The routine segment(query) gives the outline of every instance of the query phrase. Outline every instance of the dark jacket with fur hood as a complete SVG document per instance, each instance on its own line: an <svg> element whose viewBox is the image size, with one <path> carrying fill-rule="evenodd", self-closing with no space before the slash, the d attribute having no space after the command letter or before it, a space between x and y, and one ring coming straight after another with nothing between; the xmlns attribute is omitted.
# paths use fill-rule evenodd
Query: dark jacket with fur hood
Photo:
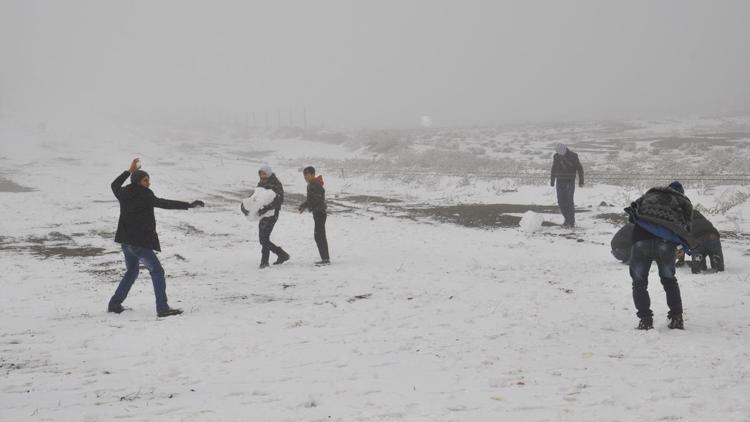
<svg viewBox="0 0 750 422"><path fill-rule="evenodd" d="M630 215L631 223L640 220L652 223L666 228L684 240L692 247L698 244L691 231L692 230L693 208L691 201L683 194L669 187L656 187L651 189L624 210Z"/></svg>

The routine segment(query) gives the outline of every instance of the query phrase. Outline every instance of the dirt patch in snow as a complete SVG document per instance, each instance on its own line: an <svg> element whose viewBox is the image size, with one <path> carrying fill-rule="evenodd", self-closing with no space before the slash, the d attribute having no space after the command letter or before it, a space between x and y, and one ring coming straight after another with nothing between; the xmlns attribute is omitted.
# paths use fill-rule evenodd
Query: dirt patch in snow
<svg viewBox="0 0 750 422"><path fill-rule="evenodd" d="M522 217L512 214L522 214L528 211L544 214L559 214L559 208L555 206L520 204L464 204L461 205L421 208L413 208L409 210L414 216L429 217L444 222L448 222L468 227L518 227ZM558 226L555 223L544 221L543 226ZM580 209L576 213L588 212L588 210Z"/></svg>
<svg viewBox="0 0 750 422"><path fill-rule="evenodd" d="M31 192L35 190L18 184L13 181L2 176L0 176L0 192L14 193L18 193Z"/></svg>

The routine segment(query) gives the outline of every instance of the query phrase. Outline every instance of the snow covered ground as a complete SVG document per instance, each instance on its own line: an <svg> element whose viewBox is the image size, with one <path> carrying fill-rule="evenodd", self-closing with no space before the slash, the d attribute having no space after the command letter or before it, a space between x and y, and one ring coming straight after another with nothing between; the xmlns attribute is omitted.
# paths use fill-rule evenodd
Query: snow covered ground
<svg viewBox="0 0 750 422"><path fill-rule="evenodd" d="M200 140L188 134L164 140L135 132L114 134L109 138L1 126L0 177L32 192L0 192L0 269L4 294L0 296L0 420L353 421L630 420L748 421L750 381L750 205L747 187L722 185L687 187L695 203L717 212L709 216L727 236L724 240L727 272L695 275L682 268L678 273L686 312L686 331L667 330L664 295L654 269L650 289L656 320L654 331L637 332L627 267L610 257L609 240L618 227L602 216L617 213L639 194L637 187L592 182L577 193L579 229L573 232L551 225L529 233L515 227L465 227L414 213L412 207L459 204L554 204L554 190L542 184L509 184L436 173L429 180L400 180L391 162L381 156L369 158L380 171L351 173L334 170L369 153L360 144L225 137ZM104 311L125 266L113 238L119 210L108 184L139 155L159 197L206 201L206 208L187 211L156 211L170 303L187 311L184 316L156 319L150 278L144 269L125 305L133 309L117 316ZM255 185L260 162L271 163L290 195L272 238L293 256L284 266L259 271L258 230L239 213L239 202ZM333 212L327 225L333 265L317 269L312 216L293 212L305 189L300 167L320 162ZM692 134L697 124L652 125L668 136ZM552 138L528 143L540 157ZM561 216L545 212L544 220L560 224ZM706 148L707 156L726 147ZM737 147L736 155L745 156L747 148Z"/></svg>

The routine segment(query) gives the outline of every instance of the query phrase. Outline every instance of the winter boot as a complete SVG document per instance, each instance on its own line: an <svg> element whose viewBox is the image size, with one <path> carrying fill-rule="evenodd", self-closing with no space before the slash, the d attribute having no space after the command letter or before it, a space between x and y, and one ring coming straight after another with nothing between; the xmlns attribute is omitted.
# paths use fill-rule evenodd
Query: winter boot
<svg viewBox="0 0 750 422"><path fill-rule="evenodd" d="M641 317L639 323L637 327L638 330L646 330L653 329L653 317L651 316L647 316L645 317Z"/></svg>
<svg viewBox="0 0 750 422"><path fill-rule="evenodd" d="M260 269L264 269L269 267L269 263L267 262L261 262L259 267Z"/></svg>
<svg viewBox="0 0 750 422"><path fill-rule="evenodd" d="M330 260L326 259L327 260L323 260L315 262L315 266L325 266L330 265Z"/></svg>
<svg viewBox="0 0 750 422"><path fill-rule="evenodd" d="M158 317L165 317L179 315L183 313L182 309L168 308L166 310L158 311L157 314Z"/></svg>
<svg viewBox="0 0 750 422"><path fill-rule="evenodd" d="M274 265L278 265L282 264L290 259L290 255L283 250L283 249L279 248L278 251L277 255L278 255L277 259L274 263Z"/></svg>
<svg viewBox="0 0 750 422"><path fill-rule="evenodd" d="M123 312L125 309L121 304L112 303L108 303L108 312L113 313L119 314Z"/></svg>
<svg viewBox="0 0 750 422"><path fill-rule="evenodd" d="M724 264L722 256L718 255L711 255L709 259L710 259L711 263L711 268L717 271L724 271Z"/></svg>
<svg viewBox="0 0 750 422"><path fill-rule="evenodd" d="M667 317L670 321L668 325L668 328L673 329L679 329L684 330L684 323L683 319L682 314L671 314Z"/></svg>

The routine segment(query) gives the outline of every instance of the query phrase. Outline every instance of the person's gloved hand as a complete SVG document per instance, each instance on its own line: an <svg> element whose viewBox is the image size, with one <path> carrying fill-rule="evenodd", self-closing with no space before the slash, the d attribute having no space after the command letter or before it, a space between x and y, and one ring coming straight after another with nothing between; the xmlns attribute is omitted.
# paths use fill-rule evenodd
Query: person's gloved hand
<svg viewBox="0 0 750 422"><path fill-rule="evenodd" d="M243 203L241 203L241 212L246 216L250 215L249 214L249 211L245 208Z"/></svg>
<svg viewBox="0 0 750 422"><path fill-rule="evenodd" d="M555 182L553 181L551 181L550 186L553 187L555 186Z"/></svg>
<svg viewBox="0 0 750 422"><path fill-rule="evenodd" d="M579 187L583 187L584 185L583 181L582 183L581 181L579 184Z"/></svg>
<svg viewBox="0 0 750 422"><path fill-rule="evenodd" d="M193 201L190 205L189 204L190 208L203 207L205 206L205 203L203 201L197 200L195 201Z"/></svg>

